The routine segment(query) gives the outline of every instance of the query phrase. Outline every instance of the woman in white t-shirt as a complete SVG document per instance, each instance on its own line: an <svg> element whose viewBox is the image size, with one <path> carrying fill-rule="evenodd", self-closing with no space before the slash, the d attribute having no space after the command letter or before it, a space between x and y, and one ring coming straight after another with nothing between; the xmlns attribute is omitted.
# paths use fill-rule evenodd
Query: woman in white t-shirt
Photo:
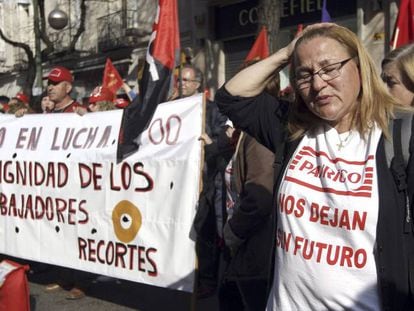
<svg viewBox="0 0 414 311"><path fill-rule="evenodd" d="M291 43L262 61L239 72L218 91L215 98L220 110L230 118L236 126L252 135L261 143L275 152L277 181L274 190L274 202L276 213L274 236L275 242L274 279L267 306L267 310L412 310L414 306L411 289L414 278L414 244L412 214L409 197L413 194L414 161L410 161L408 170L408 188L399 180L394 179L387 163L384 144L390 138L389 123L397 111L408 110L397 103L385 88L370 57L355 34L344 27L328 23L309 26ZM283 68L290 61L291 83L295 91L295 102L288 105L263 93L267 80L274 70Z"/></svg>

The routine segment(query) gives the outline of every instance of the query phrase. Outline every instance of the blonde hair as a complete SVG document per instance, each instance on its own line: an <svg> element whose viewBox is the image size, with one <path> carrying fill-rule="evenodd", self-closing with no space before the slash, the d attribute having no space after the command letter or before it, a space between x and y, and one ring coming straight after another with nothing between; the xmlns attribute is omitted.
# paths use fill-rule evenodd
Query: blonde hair
<svg viewBox="0 0 414 311"><path fill-rule="evenodd" d="M388 139L389 133L388 127L389 119L393 117L394 111L398 105L391 95L387 91L376 70L373 62L358 38L353 32L346 28L336 25L332 25L334 26L311 29L305 32L297 42L293 54L290 75L291 85L295 87L294 75L296 65L295 63L296 49L303 43L318 37L330 38L336 41L344 47L348 52L350 57L354 57L353 61L357 64L361 82L360 92L358 96L359 104L354 107L352 123L351 128L355 129L364 137L372 126L372 122L376 122ZM307 107L299 94L297 89L295 88L295 99L290 108L288 127L292 139L296 139L304 135L307 130L313 129L318 125L324 123L324 121L311 112Z"/></svg>
<svg viewBox="0 0 414 311"><path fill-rule="evenodd" d="M95 104L98 106L98 110L96 111L107 111L117 109L114 102L112 101L105 100L101 101L97 101Z"/></svg>

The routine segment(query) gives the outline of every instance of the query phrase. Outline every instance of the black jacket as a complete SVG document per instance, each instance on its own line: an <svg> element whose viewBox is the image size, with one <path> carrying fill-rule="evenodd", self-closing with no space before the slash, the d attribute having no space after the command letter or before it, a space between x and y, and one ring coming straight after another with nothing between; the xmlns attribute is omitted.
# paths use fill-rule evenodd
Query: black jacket
<svg viewBox="0 0 414 311"><path fill-rule="evenodd" d="M205 163L203 169L203 189L200 195L198 207L194 221L194 228L198 235L199 239L211 241L215 241L217 237L217 233L215 211L215 200L216 192L221 190L222 186L222 175L234 149L230 146L229 140L225 134L225 124L227 117L220 113L215 102L206 102L205 125L205 131L214 143L205 146Z"/></svg>
<svg viewBox="0 0 414 311"><path fill-rule="evenodd" d="M232 186L239 195L236 201L232 217L228 221L229 230L239 239L239 244L230 261L225 276L227 280L244 280L259 279L271 282L271 263L274 255L272 238L274 211L272 207L273 197L272 199L273 175L272 167L274 160L274 154L256 141L253 137L244 133L235 159L233 162L233 181Z"/></svg>
<svg viewBox="0 0 414 311"><path fill-rule="evenodd" d="M414 310L413 301L413 296L410 289L410 281L414 282L414 239L411 220L408 231L405 225L405 194L398 190L386 160L384 144L384 140L382 136L376 154L376 160L378 175L379 209L376 238L374 253L376 261L380 299L384 310ZM274 201L277 205L275 194L281 180L279 172L283 172L298 143L296 142L288 142L286 130L287 103L278 102L275 98L263 93L258 96L250 98L244 98L232 96L222 87L217 93L215 98L220 110L230 118L234 124L254 137L261 143L275 152L276 156L275 164L277 169L274 191ZM408 178L408 191L411 197L410 203L414 201L413 195L414 184L412 180L414 176L414 160L411 156L407 167ZM276 227L277 219L274 220L274 227Z"/></svg>

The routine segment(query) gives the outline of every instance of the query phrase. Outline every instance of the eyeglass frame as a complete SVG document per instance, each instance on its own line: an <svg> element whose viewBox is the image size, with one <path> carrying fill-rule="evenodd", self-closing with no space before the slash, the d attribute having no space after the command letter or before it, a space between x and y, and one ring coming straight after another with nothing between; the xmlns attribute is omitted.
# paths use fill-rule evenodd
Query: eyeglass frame
<svg viewBox="0 0 414 311"><path fill-rule="evenodd" d="M184 82L189 82L200 83L200 81L196 79L193 79L181 78L181 81ZM180 79L179 80L180 82Z"/></svg>
<svg viewBox="0 0 414 311"><path fill-rule="evenodd" d="M327 65L322 67L315 72L311 73L309 73L309 76L305 78L308 79L309 77L309 81L304 81L299 84L297 79L296 74L294 80L298 89L300 90L305 89L311 86L311 83L314 76L317 75L325 82L331 81L332 80L340 76L341 74L341 69L351 60L355 58L355 56L353 56L341 61L330 64ZM340 65L339 67L331 70L330 72L337 70L338 74L331 78L328 74L328 78L327 79L321 76L324 74L327 74L327 72L323 70L327 68L327 67L334 66L336 65Z"/></svg>

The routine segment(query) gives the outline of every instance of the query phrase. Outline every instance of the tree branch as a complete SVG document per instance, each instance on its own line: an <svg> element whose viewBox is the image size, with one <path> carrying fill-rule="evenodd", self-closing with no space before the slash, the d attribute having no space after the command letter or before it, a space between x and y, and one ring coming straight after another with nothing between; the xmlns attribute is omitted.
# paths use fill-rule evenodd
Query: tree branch
<svg viewBox="0 0 414 311"><path fill-rule="evenodd" d="M82 0L80 5L81 13L80 20L80 24L78 29L71 42L68 50L71 52L75 50L75 47L77 42L81 35L85 30L86 9L86 0Z"/></svg>
<svg viewBox="0 0 414 311"><path fill-rule="evenodd" d="M277 45L277 38L279 34L280 22L280 0L260 0L258 7L259 25L258 32L264 24L267 28L269 35L268 37L269 43L270 52L273 53L276 51Z"/></svg>
<svg viewBox="0 0 414 311"><path fill-rule="evenodd" d="M29 45L21 42L14 41L5 36L5 35L2 29L0 27L0 38L6 42L7 43L15 47L21 48L24 50L28 57L28 58L29 63L32 59L34 62L34 55Z"/></svg>
<svg viewBox="0 0 414 311"><path fill-rule="evenodd" d="M54 45L47 34L46 27L46 21L44 4L44 0L38 0L39 8L40 22L40 29L39 33L42 40L46 45L46 47L43 52L44 55L48 55L54 51ZM38 25L35 25L35 27L39 27Z"/></svg>
<svg viewBox="0 0 414 311"><path fill-rule="evenodd" d="M28 95L30 96L32 93L32 87L35 79L36 73L36 66L34 54L29 45L24 43L15 41L10 39L6 37L2 29L0 27L0 38L3 40L7 43L15 47L22 48L25 52L27 56L28 60L28 66L25 83L23 87L24 92Z"/></svg>

